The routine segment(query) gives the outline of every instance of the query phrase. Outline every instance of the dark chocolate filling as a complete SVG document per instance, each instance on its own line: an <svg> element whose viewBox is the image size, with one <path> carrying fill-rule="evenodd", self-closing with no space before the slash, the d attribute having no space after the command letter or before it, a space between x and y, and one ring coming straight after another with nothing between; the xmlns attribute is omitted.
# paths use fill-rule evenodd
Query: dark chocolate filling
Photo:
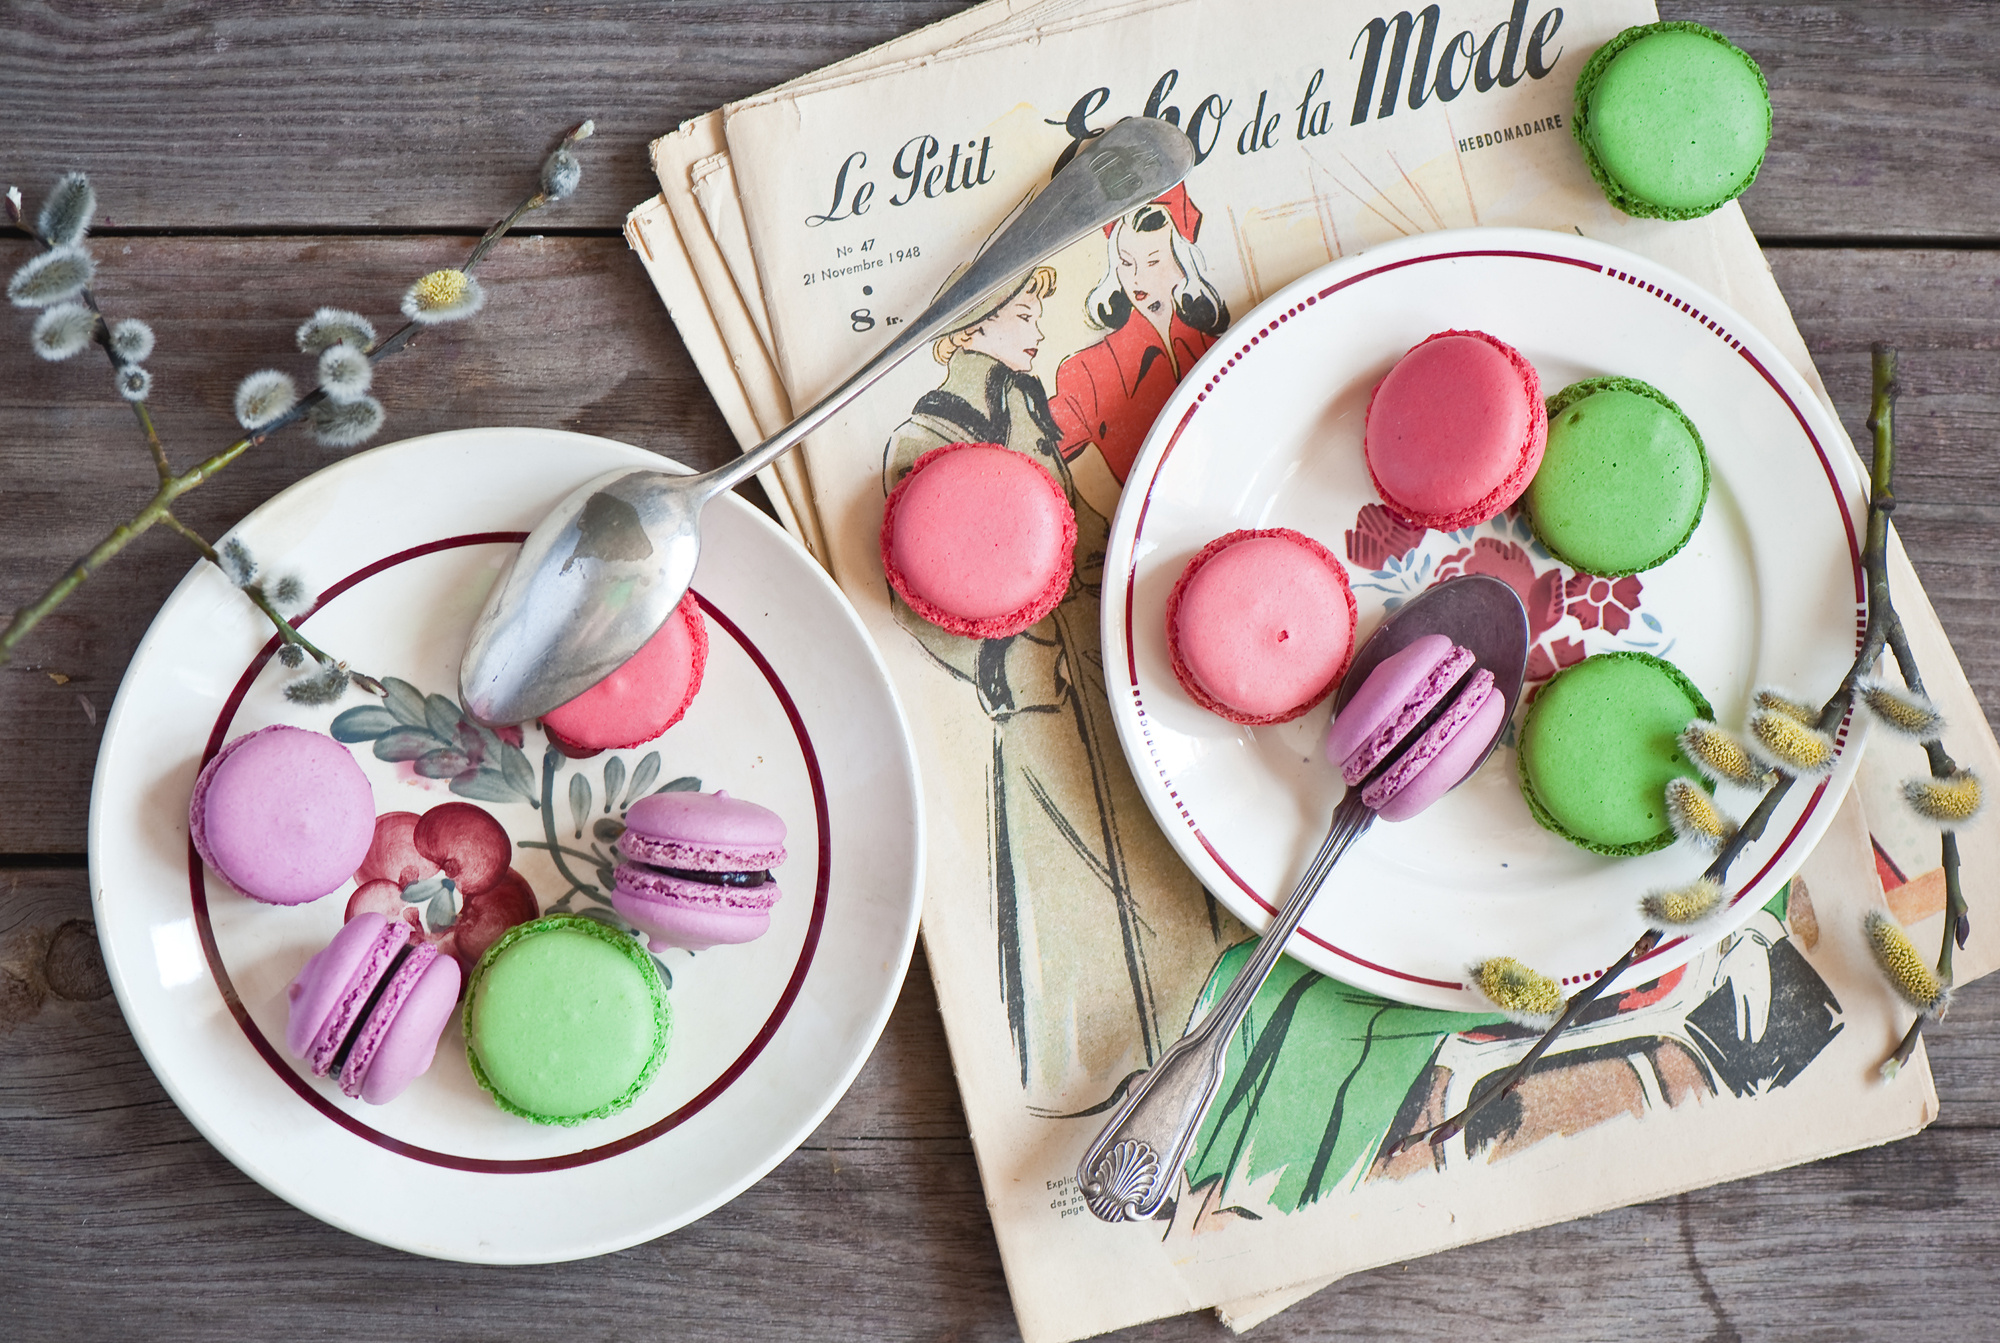
<svg viewBox="0 0 2000 1343"><path fill-rule="evenodd" d="M411 942L404 945L378 980L362 1009L353 1019L346 1037L339 1046L327 1071L327 1075L338 1076L343 1069L368 1020L372 1016L385 992L414 949L416 944Z"/></svg>
<svg viewBox="0 0 2000 1343"><path fill-rule="evenodd" d="M679 869L635 861L628 858L635 866L675 878L706 885L745 888L761 886L771 879L769 870L742 872Z"/></svg>

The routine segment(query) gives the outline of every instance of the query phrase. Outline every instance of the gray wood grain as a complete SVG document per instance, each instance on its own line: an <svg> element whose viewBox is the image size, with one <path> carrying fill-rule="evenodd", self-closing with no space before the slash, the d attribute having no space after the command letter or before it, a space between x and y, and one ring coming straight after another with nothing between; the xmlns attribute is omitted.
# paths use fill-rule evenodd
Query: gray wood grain
<svg viewBox="0 0 2000 1343"><path fill-rule="evenodd" d="M665 1239L591 1261L503 1270L422 1260L339 1233L291 1207L239 1173L190 1126L149 1071L119 1013L97 952L83 873L27 868L0 876L0 1297L39 1340L105 1338L142 1312L157 1343L306 1333L329 1338L540 1339L674 1337L699 1340L1010 1339L1014 1329L921 952L881 1044L842 1103L792 1157L735 1202ZM1259 1328L1265 1340L1434 1339L1514 1329L1555 1340L1683 1340L1690 1337L1892 1338L1913 1309L1944 1320L1981 1306L2000 1231L1990 1214L2000 1102L2000 994L1970 992L1930 1040L1943 1112L1931 1130L1902 1143L1358 1275ZM1196 1315L1121 1332L1124 1339L1191 1340L1226 1337L1210 1316Z"/></svg>
<svg viewBox="0 0 2000 1343"><path fill-rule="evenodd" d="M0 27L0 172L37 195L57 170L89 168L116 236L99 242L106 307L157 327L154 411L181 461L231 440L230 393L244 371L289 359L291 328L314 304L337 301L387 321L408 279L455 256L519 192L554 133L587 114L600 119L580 196L538 222L564 236L504 243L487 270L494 298L477 322L436 334L380 372L391 438L481 424L550 424L637 442L701 466L731 451L721 420L615 226L649 189L642 145L675 122L951 12L951 0L755 0L734 4L603 4L532 10L473 0L407 5L107 4L10 3ZM582 1263L509 1270L442 1264L386 1250L322 1225L246 1179L181 1116L137 1051L98 958L80 852L98 730L137 639L189 561L180 541L149 536L51 620L0 678L0 1337L48 1339L333 1337L1002 1340L1017 1337L921 953L880 1046L828 1121L765 1181L701 1222L646 1246ZM1871 340L1904 350L1898 524L1990 719L2000 719L2000 326L2000 71L1988 4L1967 0L1792 4L1666 0L1664 14L1720 27L1756 55L1771 78L1778 127L1764 175L1744 201L1850 433L1862 437ZM2000 1175L2000 991L1977 986L1930 1036L1943 1112L1931 1130L1903 1143L1355 1276L1260 1328L1263 1340L1432 1339L1508 1331L1554 1340L1869 1339L1989 1335ZM23 318L0 311L0 612L34 594L150 488L150 467L96 355L51 367L26 354ZM183 514L213 535L327 458L297 435L272 443L189 498ZM1207 1314L1128 1329L1121 1339L1212 1340L1227 1336ZM0 267L17 265L27 245L0 239Z"/></svg>
<svg viewBox="0 0 2000 1343"><path fill-rule="evenodd" d="M2000 463L1988 446L2000 438L2000 363L1993 356L2000 251L1775 249L1771 260L1851 435L1865 443L1870 342L1884 339L1904 349L1898 525L1990 718L2000 713ZM734 447L679 340L622 239L549 238L504 243L489 262L490 305L475 321L431 335L381 369L376 387L391 411L385 439L481 424L546 424L644 444L696 466L718 464ZM153 410L176 460L187 461L234 439L230 401L237 378L260 366L306 369L291 347L291 329L319 301L341 302L386 323L407 280L466 249L462 239L127 239L105 250L100 286L108 313L146 317L159 333ZM157 528L41 626L15 662L0 668L0 795L19 800L0 815L0 853L79 852L98 731L133 647L191 558L183 542ZM8 500L0 512L0 607L9 611L41 591L151 491L151 469L129 410L109 394L104 362L93 352L50 366L24 349L25 316L0 315L0 477ZM325 464L329 455L292 429L189 495L182 516L214 537L271 494ZM27 255L26 243L0 244L0 266Z"/></svg>
<svg viewBox="0 0 2000 1343"><path fill-rule="evenodd" d="M215 4L13 4L0 34L0 163L35 191L59 168L88 167L103 192L108 223L151 229L477 229L514 200L555 135L588 115L599 120L581 193L545 226L611 228L649 191L644 143L682 121L962 8L948 0L758 0L729 4L600 4L544 10L472 3L269 6L242 0ZM1760 61L1772 84L1775 130L1768 163L1745 205L1759 231L1789 237L1995 237L2000 195L1987 150L2000 136L2000 75L1984 0L1915 0L1790 4L1666 0L1664 17L1698 19L1731 35ZM1310 58L1343 69L1344 52Z"/></svg>

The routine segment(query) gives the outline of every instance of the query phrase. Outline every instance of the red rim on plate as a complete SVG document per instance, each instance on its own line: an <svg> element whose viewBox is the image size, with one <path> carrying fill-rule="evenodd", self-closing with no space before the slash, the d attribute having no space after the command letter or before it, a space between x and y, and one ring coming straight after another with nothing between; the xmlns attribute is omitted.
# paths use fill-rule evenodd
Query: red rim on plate
<svg viewBox="0 0 2000 1343"><path fill-rule="evenodd" d="M1109 689L1129 758L1164 829L1198 869L1192 849L1207 857L1240 899L1269 915L1280 901L1245 878L1228 855L1232 839L1212 832L1189 805L1167 763L1175 754L1162 748L1139 663L1140 621L1159 614L1141 607L1136 594L1142 564L1156 564L1178 544L1153 538L1147 528L1164 471L1189 432L1216 414L1210 399L1237 370L1256 366L1283 338L1288 325L1334 295L1413 268L1494 259L1594 273L1607 283L1653 296L1675 320L1691 323L1751 370L1777 396L1816 456L1826 485L1817 502L1833 506L1852 568L1855 649L1866 627L1866 586L1854 506L1842 491L1842 474L1830 449L1766 354L1753 349L1739 318L1719 318L1720 303L1688 297L1697 289L1638 258L1584 240L1517 230L1474 230L1396 243L1375 253L1394 256L1369 266L1365 256L1336 263L1280 292L1240 324L1195 367L1162 414L1126 483L1114 528L1110 572L1123 585L1122 597L1108 590L1105 617ZM1326 954L1320 967L1338 975L1340 965L1351 967L1366 987L1439 1005L1439 993L1470 995L1462 981L1389 964L1303 926L1297 936ZM1805 856L1797 847L1810 827L1815 838L1845 790L1821 781L1781 839L1759 841L1755 873L1731 876L1732 902L1739 904L1781 863L1794 867ZM1677 937L1654 949L1643 962L1672 958L1662 972L1698 951ZM1581 985L1602 976L1603 966L1567 965L1558 976L1563 985ZM1511 241L1544 241L1556 246L1467 246L1474 236L1503 234ZM1177 689L1164 679L1150 693L1172 697ZM1835 743L1846 745L1851 721L1842 720ZM1751 341L1768 352L1768 343L1751 333Z"/></svg>

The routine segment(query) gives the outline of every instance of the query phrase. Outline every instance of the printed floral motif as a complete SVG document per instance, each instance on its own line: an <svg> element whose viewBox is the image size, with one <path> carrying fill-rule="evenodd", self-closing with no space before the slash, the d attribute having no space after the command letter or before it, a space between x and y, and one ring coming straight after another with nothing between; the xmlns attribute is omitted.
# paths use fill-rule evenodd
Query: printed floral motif
<svg viewBox="0 0 2000 1343"><path fill-rule="evenodd" d="M477 801L539 804L533 768L521 748L525 739L519 727L490 728L473 720L456 702L441 694L426 695L406 681L384 677L385 701L346 710L335 719L328 731L336 740L349 744L371 742L377 760L408 763L419 777L448 780L451 792Z"/></svg>
<svg viewBox="0 0 2000 1343"><path fill-rule="evenodd" d="M1345 531L1347 559L1368 571L1352 579L1354 589L1381 592L1383 608L1391 611L1434 584L1469 574L1483 574L1507 583L1521 598L1530 626L1530 650L1525 679L1531 686L1582 660L1589 651L1579 634L1597 629L1620 645L1665 656L1675 644L1656 617L1639 609L1644 586L1638 575L1612 580L1570 572L1539 543L1525 517L1517 511L1505 512L1478 526L1440 534L1411 528L1377 502L1361 506L1352 529Z"/></svg>
<svg viewBox="0 0 2000 1343"><path fill-rule="evenodd" d="M1436 582L1463 575L1482 574L1504 581L1520 596L1528 617L1531 644L1537 641L1564 616L1564 585L1559 567L1538 574L1528 553L1517 543L1493 537L1479 537L1471 546L1458 550L1439 563Z"/></svg>
<svg viewBox="0 0 2000 1343"><path fill-rule="evenodd" d="M1345 532L1346 553L1349 560L1371 571L1384 570L1391 560L1401 560L1420 544L1426 535L1426 530L1405 523L1380 504L1371 503L1363 506L1357 515L1354 529Z"/></svg>
<svg viewBox="0 0 2000 1343"><path fill-rule="evenodd" d="M1607 634L1618 635L1628 627L1640 601L1641 583L1637 575L1629 575L1614 581L1577 572L1564 586L1568 614L1575 616L1584 629L1603 628Z"/></svg>
<svg viewBox="0 0 2000 1343"><path fill-rule="evenodd" d="M1531 648L1525 675L1525 683L1532 684L1549 679L1561 670L1583 660L1588 651L1582 643L1563 635L1545 644L1538 643Z"/></svg>
<svg viewBox="0 0 2000 1343"><path fill-rule="evenodd" d="M378 816L370 849L355 877L357 888L347 903L346 920L368 911L408 922L417 937L454 956L467 971L504 931L539 915L539 902L527 881L510 866L514 847L503 826L479 806L451 801L420 815L402 810Z"/></svg>
<svg viewBox="0 0 2000 1343"><path fill-rule="evenodd" d="M425 694L409 682L385 676L385 702L348 709L334 720L329 733L347 745L369 742L377 759L406 764L421 778L448 779L451 792L486 803L525 803L539 811L544 839L521 841L520 848L545 850L566 887L545 912L578 914L638 936L611 906L617 840L630 804L651 792L700 791L700 779L684 775L655 786L663 769L660 751L649 751L632 767L616 753L594 763L602 782L602 813L592 820L598 794L592 777L579 766L565 783L572 842L558 834L556 775L573 762L552 744L545 748L540 779L524 751L525 735L520 727L488 728L475 720L445 694ZM407 921L421 938L456 956L468 971L504 930L543 913L534 890L510 865L514 845L500 823L478 806L451 801L424 813L394 812L379 816L370 853L358 872L346 919L368 910ZM655 955L666 984L672 986L671 970Z"/></svg>

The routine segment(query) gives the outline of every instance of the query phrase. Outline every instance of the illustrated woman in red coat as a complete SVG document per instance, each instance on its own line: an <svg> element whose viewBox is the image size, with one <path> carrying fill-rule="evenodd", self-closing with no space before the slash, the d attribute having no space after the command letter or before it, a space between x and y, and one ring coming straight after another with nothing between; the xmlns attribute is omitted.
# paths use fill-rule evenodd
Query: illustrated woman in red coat
<svg viewBox="0 0 2000 1343"><path fill-rule="evenodd" d="M1089 323L1108 334L1100 341L1069 356L1060 364L1050 410L1061 432L1060 450L1065 460L1074 461L1094 442L1114 477L1122 484L1150 427L1178 382L1230 322L1225 300L1203 273L1197 241L1202 216L1179 185L1172 192L1132 211L1107 228L1107 274L1085 301Z"/></svg>

